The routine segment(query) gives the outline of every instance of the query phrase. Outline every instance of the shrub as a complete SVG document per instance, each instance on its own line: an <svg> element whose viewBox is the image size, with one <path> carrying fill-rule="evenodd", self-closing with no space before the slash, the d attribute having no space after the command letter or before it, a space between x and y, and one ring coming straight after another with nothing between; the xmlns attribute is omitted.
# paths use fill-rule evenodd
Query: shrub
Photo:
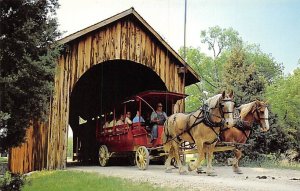
<svg viewBox="0 0 300 191"><path fill-rule="evenodd" d="M25 182L25 177L22 175L18 174L14 174L8 171L7 171L4 176L0 178L0 191L20 191L23 186Z"/></svg>

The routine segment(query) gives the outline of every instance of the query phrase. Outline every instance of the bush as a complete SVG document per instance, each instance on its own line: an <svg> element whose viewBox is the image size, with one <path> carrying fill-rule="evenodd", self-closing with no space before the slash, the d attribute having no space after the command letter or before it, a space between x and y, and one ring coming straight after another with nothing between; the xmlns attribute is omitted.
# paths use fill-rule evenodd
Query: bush
<svg viewBox="0 0 300 191"><path fill-rule="evenodd" d="M0 191L20 191L23 186L25 182L25 177L22 175L10 173L11 172L7 171L4 176L0 178Z"/></svg>

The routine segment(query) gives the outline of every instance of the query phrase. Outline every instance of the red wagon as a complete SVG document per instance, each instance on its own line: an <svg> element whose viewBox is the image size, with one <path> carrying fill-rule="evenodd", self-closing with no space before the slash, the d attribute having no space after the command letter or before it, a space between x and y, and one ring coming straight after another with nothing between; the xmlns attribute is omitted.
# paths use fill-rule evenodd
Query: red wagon
<svg viewBox="0 0 300 191"><path fill-rule="evenodd" d="M164 110L168 116L174 112L174 106L178 100L185 98L187 95L172 92L150 91L145 92L133 96L125 100L121 103L105 113L101 117L97 122L96 137L99 144L99 162L101 166L106 166L111 158L129 158L132 164L137 164L138 168L143 170L147 169L150 160L157 160L164 161L164 156L161 137L163 130L163 125L158 125L158 138L151 142L150 135L152 125L150 122L150 116L153 111L156 104L160 102L164 105ZM125 115L129 111L134 114L138 111L144 119L145 122L136 122L131 125L124 124L116 125L117 116ZM107 127L108 121L112 121L110 127Z"/></svg>

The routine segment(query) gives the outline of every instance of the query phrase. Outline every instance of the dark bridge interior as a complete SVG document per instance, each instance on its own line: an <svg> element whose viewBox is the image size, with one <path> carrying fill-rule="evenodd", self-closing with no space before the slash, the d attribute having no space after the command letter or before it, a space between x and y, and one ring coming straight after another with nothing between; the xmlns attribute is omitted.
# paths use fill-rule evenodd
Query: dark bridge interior
<svg viewBox="0 0 300 191"><path fill-rule="evenodd" d="M81 150L81 158L83 161L96 160L97 156L97 143L95 137L95 122L91 119L101 115L105 111L113 107L114 105L119 103L126 98L143 91L150 90L159 90L166 91L167 89L164 83L158 75L151 69L141 64L125 60L114 60L112 61L107 61L92 67L78 80L72 92L70 100L70 109L69 122L73 132L73 152L76 153L79 147ZM87 120L87 124L79 125L79 116L85 120Z"/></svg>

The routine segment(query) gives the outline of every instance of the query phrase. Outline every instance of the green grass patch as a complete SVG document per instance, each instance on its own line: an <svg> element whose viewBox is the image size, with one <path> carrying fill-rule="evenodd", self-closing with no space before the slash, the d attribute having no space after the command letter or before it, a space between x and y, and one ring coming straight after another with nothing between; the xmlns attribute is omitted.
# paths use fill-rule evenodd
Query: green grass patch
<svg viewBox="0 0 300 191"><path fill-rule="evenodd" d="M268 158L266 158L262 159L252 160L242 159L242 163L241 166L250 167L259 167L268 168L287 169L296 170L300 170L300 163L298 162L293 161L293 162L285 160L272 159Z"/></svg>
<svg viewBox="0 0 300 191"><path fill-rule="evenodd" d="M45 171L37 172L32 174L26 178L26 183L22 191L59 191L72 190L81 191L79 190L88 191L100 190L103 191L113 191L117 190L128 191L160 191L173 190L175 189L167 188L155 187L150 184L146 183L136 183L126 180L120 178L103 176L95 173L80 172L74 171L62 171L59 170L55 171Z"/></svg>
<svg viewBox="0 0 300 191"><path fill-rule="evenodd" d="M298 161L289 159L289 158L283 155L282 156L278 156L278 154L272 153L268 154L262 154L258 155L256 159L251 159L247 156L246 156L241 159L240 166L251 167L256 167L284 169L299 170L300 170L300 164Z"/></svg>
<svg viewBox="0 0 300 191"><path fill-rule="evenodd" d="M7 163L8 161L8 157L0 157L0 163Z"/></svg>
<svg viewBox="0 0 300 191"><path fill-rule="evenodd" d="M279 159L273 154L269 154L265 155L262 155L258 158L256 160L250 159L246 156L242 157L241 161L240 159L240 165L238 166L245 167L257 167L268 168L283 169L300 170L300 163L295 161L290 161L286 159ZM188 163L192 160L196 160L197 159L196 156L192 155L186 155L186 163ZM216 160L213 160L213 166L224 166L225 164L226 163L222 162L221 163ZM204 166L206 165L206 160L202 161L201 165Z"/></svg>

